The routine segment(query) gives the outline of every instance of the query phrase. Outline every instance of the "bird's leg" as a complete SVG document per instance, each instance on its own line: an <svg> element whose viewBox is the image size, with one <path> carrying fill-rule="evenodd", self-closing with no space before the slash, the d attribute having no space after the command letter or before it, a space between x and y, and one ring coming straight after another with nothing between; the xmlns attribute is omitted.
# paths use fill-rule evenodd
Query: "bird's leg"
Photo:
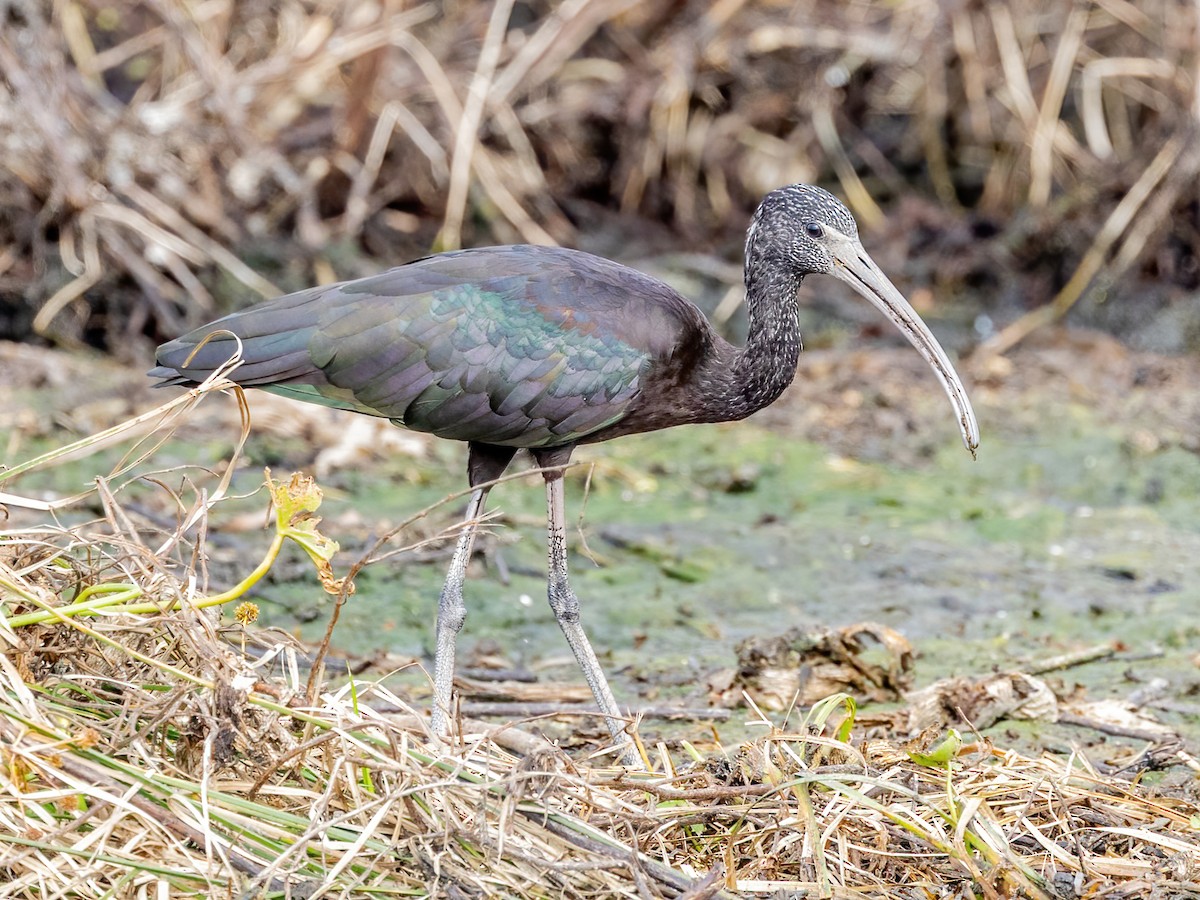
<svg viewBox="0 0 1200 900"><path fill-rule="evenodd" d="M465 524L458 540L439 600L436 628L436 644L434 666L434 691L431 722L433 733L444 736L449 733L449 717L452 706L453 679L455 668L456 641L465 619L466 611L463 595L463 586L479 518L489 489L480 487L472 493L467 509Z"/></svg>
<svg viewBox="0 0 1200 900"><path fill-rule="evenodd" d="M619 708L594 651L580 623L580 603L568 583L565 534L565 513L562 471L545 472L548 510L548 595L549 603L559 625L580 667L601 711L605 716L614 743L625 746L621 754L621 763L631 766L641 766L625 728L627 723Z"/></svg>

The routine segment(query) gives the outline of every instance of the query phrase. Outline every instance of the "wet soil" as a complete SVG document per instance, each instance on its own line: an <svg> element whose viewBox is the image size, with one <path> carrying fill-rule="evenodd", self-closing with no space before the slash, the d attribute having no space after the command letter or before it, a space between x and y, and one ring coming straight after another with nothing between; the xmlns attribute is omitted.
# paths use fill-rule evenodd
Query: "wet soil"
<svg viewBox="0 0 1200 900"><path fill-rule="evenodd" d="M1145 712L1200 740L1200 405L1200 359L1135 352L1096 332L1053 330L999 360L968 360L963 367L984 435L976 462L963 451L947 404L931 374L911 350L888 344L805 352L794 387L773 407L743 424L687 428L585 448L568 481L574 587L584 603L584 622L623 702L707 706L715 697L709 683L734 666L738 642L814 624L833 628L870 620L904 634L918 653L910 683L920 688L941 677L1033 668L1048 657L1106 643L1115 653L1052 677L1060 692L1122 699L1160 678ZM277 472L315 468L327 493L324 531L342 543L343 570L389 527L462 487L463 447L407 434L380 422L253 394L254 432L234 484L251 493L267 464ZM497 515L472 565L462 662L528 671L549 685L580 683L544 598L543 495L532 475L498 487L491 497ZM8 465L160 402L139 373L96 359L15 345L0 345L0 443ZM430 654L436 599L448 552L444 542L367 566L333 636L336 654L347 660L376 655L384 672ZM317 640L332 608L300 552L289 550L254 596L262 608L261 623ZM261 529L266 501L260 494L222 504L212 518L209 569L214 588L231 584L255 565L269 538ZM204 403L179 439L158 453L153 467L221 465L237 434L234 403L217 397ZM1046 747L1089 746L1103 757L1105 736L1079 727L1003 721L991 731ZM14 493L74 493L105 468L92 456L4 486ZM442 505L396 537L395 546L416 542L457 521L463 500ZM646 722L642 734L712 741L712 724ZM717 740L736 741L754 715L743 707L715 727ZM385 676L420 702L428 687L418 670ZM162 492L130 485L134 509L162 513ZM9 528L37 515L12 509Z"/></svg>

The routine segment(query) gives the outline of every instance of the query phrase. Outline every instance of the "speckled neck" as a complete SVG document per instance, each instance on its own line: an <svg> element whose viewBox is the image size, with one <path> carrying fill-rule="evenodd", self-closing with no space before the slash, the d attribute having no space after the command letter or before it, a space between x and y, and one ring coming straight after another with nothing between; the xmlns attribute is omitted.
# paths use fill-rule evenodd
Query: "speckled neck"
<svg viewBox="0 0 1200 900"><path fill-rule="evenodd" d="M738 350L730 347L725 359L716 361L706 380L708 397L720 400L710 407L714 421L730 421L744 418L774 402L793 381L801 348L801 339L796 295L802 279L782 266L763 266L753 257L747 267L746 281L749 328L746 345Z"/></svg>

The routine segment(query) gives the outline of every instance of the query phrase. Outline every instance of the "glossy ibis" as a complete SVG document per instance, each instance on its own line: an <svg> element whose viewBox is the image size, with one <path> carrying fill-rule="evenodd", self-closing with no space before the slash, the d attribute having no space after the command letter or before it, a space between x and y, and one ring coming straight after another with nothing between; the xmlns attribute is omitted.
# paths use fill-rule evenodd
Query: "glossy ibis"
<svg viewBox="0 0 1200 900"><path fill-rule="evenodd" d="M159 347L153 376L170 385L196 385L234 354L239 340L244 362L230 376L234 381L290 397L389 419L397 425L468 443L468 474L473 493L440 598L437 621L432 722L435 732L447 733L457 636L464 620L463 583L476 526L491 482L502 474L519 448L528 450L544 474L548 505L548 599L615 740L624 742L623 718L580 622L580 603L568 584L562 470L577 445L678 425L739 420L773 402L793 380L801 347L797 291L805 275L825 273L846 282L887 316L931 365L954 407L963 441L973 455L978 443L977 424L964 388L946 355L917 314L862 248L853 216L833 195L815 186L795 185L769 192L755 213L746 238L744 274L749 325L746 347L737 349L719 336L698 309L666 284L624 265L583 252L538 246L488 247L433 255L367 278L295 292L223 318Z"/></svg>

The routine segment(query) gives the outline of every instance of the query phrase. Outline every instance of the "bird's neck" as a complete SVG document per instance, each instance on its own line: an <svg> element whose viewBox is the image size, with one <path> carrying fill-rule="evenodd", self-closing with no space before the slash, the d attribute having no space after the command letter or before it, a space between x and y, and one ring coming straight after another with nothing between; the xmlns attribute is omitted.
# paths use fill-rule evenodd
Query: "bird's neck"
<svg viewBox="0 0 1200 900"><path fill-rule="evenodd" d="M731 367L727 370L729 381L724 392L729 402L729 419L742 419L774 402L790 384L795 376L801 345L798 306L796 296L802 279L781 268L765 272L750 267L746 284L749 327L746 345L735 356Z"/></svg>

